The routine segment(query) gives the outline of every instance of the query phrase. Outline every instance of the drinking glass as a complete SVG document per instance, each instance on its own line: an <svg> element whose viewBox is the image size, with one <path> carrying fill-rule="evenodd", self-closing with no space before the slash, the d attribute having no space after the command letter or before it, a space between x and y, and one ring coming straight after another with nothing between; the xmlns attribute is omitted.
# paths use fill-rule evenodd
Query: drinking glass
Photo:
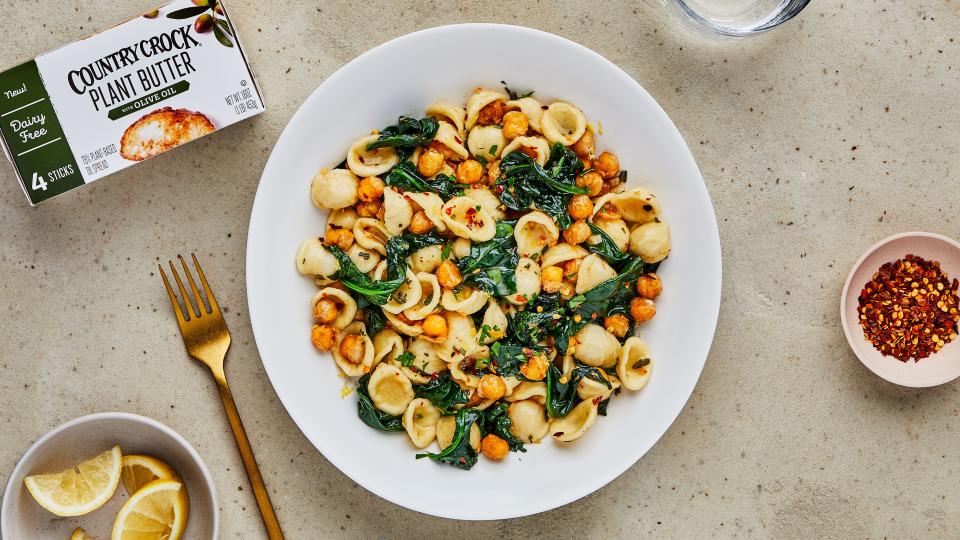
<svg viewBox="0 0 960 540"><path fill-rule="evenodd" d="M710 33L722 36L739 37L754 35L774 28L794 18L811 0L663 0L666 4L670 5L685 19Z"/></svg>

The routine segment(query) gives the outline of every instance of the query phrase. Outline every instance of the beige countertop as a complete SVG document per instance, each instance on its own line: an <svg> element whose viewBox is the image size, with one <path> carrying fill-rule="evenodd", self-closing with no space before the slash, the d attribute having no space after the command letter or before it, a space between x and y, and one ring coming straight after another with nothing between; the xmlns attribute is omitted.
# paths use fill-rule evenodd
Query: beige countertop
<svg viewBox="0 0 960 540"><path fill-rule="evenodd" d="M697 38L669 19L656 2L413 2L406 8L372 2L235 2L229 5L267 100L267 114L31 209L9 167L0 167L0 444L0 481L4 481L22 452L45 431L75 416L105 410L131 411L156 418L186 436L205 458L220 489L223 538L260 538L263 530L212 380L187 358L155 270L157 261L195 249L213 281L235 339L226 370L288 538L444 537L731 537L956 537L960 532L958 385L911 391L886 383L866 370L849 351L838 320L838 296L851 263L871 244L893 233L919 229L958 237L960 145L960 1L940 0L905 2L816 0L797 20L774 32L747 41L717 42ZM677 124L699 164L716 208L723 248L723 304L713 349L695 393L671 429L647 455L613 483L580 501L534 517L495 523L457 522L418 515L375 497L333 468L304 438L281 406L263 370L251 335L244 286L244 254L248 218L260 172L281 129L307 95L340 65L375 45L417 29L472 20L533 26L578 41L614 61L647 88ZM85 0L34 2L0 0L0 66L7 67L155 6L152 0L113 3ZM410 69L428 69L428 59L412 59Z"/></svg>

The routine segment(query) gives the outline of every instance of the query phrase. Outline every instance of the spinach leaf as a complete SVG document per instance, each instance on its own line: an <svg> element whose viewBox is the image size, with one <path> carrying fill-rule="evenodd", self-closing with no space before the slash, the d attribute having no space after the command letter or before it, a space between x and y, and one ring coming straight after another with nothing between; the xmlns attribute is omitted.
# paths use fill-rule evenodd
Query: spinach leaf
<svg viewBox="0 0 960 540"><path fill-rule="evenodd" d="M583 171L583 165L575 153L558 143L552 148L550 158L545 167L541 167L534 159L522 152L513 152L502 158L499 167L501 175L494 184L493 191L507 208L516 211L523 211L534 205L552 217L561 229L568 227L572 221L567 211L570 195L587 193L587 189L576 186L576 177Z"/></svg>
<svg viewBox="0 0 960 540"><path fill-rule="evenodd" d="M516 437L511 430L511 421L508 415L509 404L505 403L500 403L487 409L484 414L483 425L483 434L493 434L505 440L508 444L511 451L526 452L523 441Z"/></svg>
<svg viewBox="0 0 960 540"><path fill-rule="evenodd" d="M456 426L454 436L451 444L439 453L424 453L416 454L417 459L428 457L436 462L446 463L468 471L477 462L478 456L477 451L470 445L470 429L483 415L482 411L475 409L469 408L458 411L456 415Z"/></svg>
<svg viewBox="0 0 960 540"><path fill-rule="evenodd" d="M403 431L404 429L400 416L392 416L376 409L369 395L368 388L368 384L371 374L366 374L359 379L356 391L358 398L358 415L364 423L373 428L384 431Z"/></svg>
<svg viewBox="0 0 960 540"><path fill-rule="evenodd" d="M419 120L410 117L400 116L397 125L388 126L382 130L378 139L367 146L367 150L388 147L392 147L400 149L411 149L427 145L434 140L439 124L435 118L426 117Z"/></svg>
<svg viewBox="0 0 960 540"><path fill-rule="evenodd" d="M454 178L444 174L438 174L433 180L425 179L420 176L414 163L406 160L402 160L385 177L384 182L388 185L404 191L417 193L430 192L438 193L444 201L464 193L464 187L456 182Z"/></svg>
<svg viewBox="0 0 960 540"><path fill-rule="evenodd" d="M447 239L434 230L432 230L425 234L419 234L407 233L397 236L391 237L387 245L388 253L392 242L395 250L405 258L415 251L431 246L445 243Z"/></svg>
<svg viewBox="0 0 960 540"><path fill-rule="evenodd" d="M580 400L576 390L578 384L585 377L601 383L611 388L611 383L604 378L600 370L594 367L578 366L571 371L569 380L565 383L561 382L562 376L560 370L553 363L548 368L546 380L546 411L551 418L565 417Z"/></svg>
<svg viewBox="0 0 960 540"><path fill-rule="evenodd" d="M648 266L638 257L633 259L620 270L620 274L571 299L569 303L575 314L580 314L583 320L592 321L602 316L628 311L629 302L636 294L631 282L646 272Z"/></svg>
<svg viewBox="0 0 960 540"><path fill-rule="evenodd" d="M417 387L415 393L416 397L422 397L427 399L445 415L453 414L453 406L459 404L466 404L468 400L468 396L461 388L451 377L449 371L444 371L437 377L430 380L427 384Z"/></svg>
<svg viewBox="0 0 960 540"><path fill-rule="evenodd" d="M378 305L386 304L393 293L404 283L405 263L400 258L400 264L403 265L398 274L391 265L389 249L388 250L388 279L379 281L360 271L346 253L336 246L328 246L329 251L337 258L340 268L334 277L349 289L366 298L370 303Z"/></svg>
<svg viewBox="0 0 960 540"><path fill-rule="evenodd" d="M545 354L546 347L536 345L532 346L526 345L520 343L504 340L493 343L490 347L490 361L497 375L503 377L519 375L521 365L525 364L533 357L539 354Z"/></svg>
<svg viewBox="0 0 960 540"><path fill-rule="evenodd" d="M516 92L508 87L506 81L500 81L508 95L511 100L516 100L528 97L534 95L535 91L531 90L525 93Z"/></svg>
<svg viewBox="0 0 960 540"><path fill-rule="evenodd" d="M501 296L508 296L517 292L515 275L519 259L513 234L515 222L502 221L497 223L495 236L488 241L472 245L470 255L459 261L458 265L464 277L463 283L480 289L490 294Z"/></svg>
<svg viewBox="0 0 960 540"><path fill-rule="evenodd" d="M558 293L543 293L523 311L518 312L510 319L509 332L512 338L527 346L534 346L538 344L549 335L553 335L553 331L564 319L567 315L566 310L560 303L560 297Z"/></svg>
<svg viewBox="0 0 960 540"><path fill-rule="evenodd" d="M387 323L386 318L382 310L377 306L373 305L369 305L362 310L365 316L367 334L372 338L385 328Z"/></svg>
<svg viewBox="0 0 960 540"><path fill-rule="evenodd" d="M504 297L509 296L517 292L516 277L516 267L519 261L518 255L514 252L509 260L497 265L477 269L463 277L462 284L478 288L492 295Z"/></svg>
<svg viewBox="0 0 960 540"><path fill-rule="evenodd" d="M593 233L599 236L600 240L598 244L591 244L589 241L585 243L588 250L601 256L615 268L616 268L632 258L632 254L622 252L611 237L604 231L593 223L586 222Z"/></svg>

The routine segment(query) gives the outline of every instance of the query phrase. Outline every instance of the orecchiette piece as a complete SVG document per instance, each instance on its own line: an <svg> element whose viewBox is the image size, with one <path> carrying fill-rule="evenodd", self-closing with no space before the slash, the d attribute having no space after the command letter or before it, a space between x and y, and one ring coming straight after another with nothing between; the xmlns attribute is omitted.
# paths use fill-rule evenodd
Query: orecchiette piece
<svg viewBox="0 0 960 540"><path fill-rule="evenodd" d="M440 196L435 193L429 192L423 193L406 193L406 196L422 208L428 218L440 233L446 231L446 225L442 218L442 208L444 203Z"/></svg>
<svg viewBox="0 0 960 540"><path fill-rule="evenodd" d="M527 117L529 127L537 132L541 132L541 121L543 110L541 103L536 99L532 97L525 97L517 100L511 100L506 103L507 108L511 110L519 110Z"/></svg>
<svg viewBox="0 0 960 540"><path fill-rule="evenodd" d="M599 228L611 238L621 252L626 252L629 244L630 232L624 220L620 219L598 219L594 221L595 226ZM588 240L590 244L596 244L600 242L600 235L592 235Z"/></svg>
<svg viewBox="0 0 960 540"><path fill-rule="evenodd" d="M546 386L544 382L534 382L524 381L517 386L510 395L505 398L508 401L517 401L531 399L544 405L546 396Z"/></svg>
<svg viewBox="0 0 960 540"><path fill-rule="evenodd" d="M415 395L410 380L394 365L387 363L380 363L374 370L368 382L368 392L375 407L379 410L391 415L400 415L404 413L409 403L414 399Z"/></svg>
<svg viewBox="0 0 960 540"><path fill-rule="evenodd" d="M358 216L356 211L352 206L331 211L327 220L327 225L329 225L352 230L354 224Z"/></svg>
<svg viewBox="0 0 960 540"><path fill-rule="evenodd" d="M583 135L587 126L586 118L581 111L569 103L561 102L554 102L544 111L540 121L543 135L552 143L558 142L566 146L574 145Z"/></svg>
<svg viewBox="0 0 960 540"><path fill-rule="evenodd" d="M640 338L633 336L627 339L622 348L616 370L624 388L635 391L642 389L649 381L652 364L649 347Z"/></svg>
<svg viewBox="0 0 960 540"><path fill-rule="evenodd" d="M633 230L630 236L630 252L640 257L644 262L651 264L662 261L669 255L671 247L669 228L665 222L655 221L641 225Z"/></svg>
<svg viewBox="0 0 960 540"><path fill-rule="evenodd" d="M373 363L375 352L373 344L366 332L365 324L361 322L353 322L341 330L338 335L335 345L331 352L335 362L344 374L348 376L355 377L361 376L368 371ZM340 347L343 341L349 336L360 336L362 340L364 350L362 358L360 362L355 364L341 354Z"/></svg>
<svg viewBox="0 0 960 540"><path fill-rule="evenodd" d="M449 229L458 236L466 238L476 242L482 242L492 239L496 233L496 223L492 216L476 201L468 197L455 197L443 205L441 216Z"/></svg>
<svg viewBox="0 0 960 540"><path fill-rule="evenodd" d="M570 260L579 259L587 256L590 253L582 247L575 245L571 245L567 243L559 243L548 249L540 259L540 263L542 267L554 266Z"/></svg>
<svg viewBox="0 0 960 540"><path fill-rule="evenodd" d="M639 188L635 188L624 192L616 194L610 199L612 204L615 206L624 220L635 223L647 223L653 221L660 213L660 206L658 201L652 193L644 189Z"/></svg>
<svg viewBox="0 0 960 540"><path fill-rule="evenodd" d="M506 145L506 140L500 127L496 126L476 126L470 130L467 140L467 145L469 150L472 155L481 157L485 160L490 161L495 160L501 153Z"/></svg>
<svg viewBox="0 0 960 540"><path fill-rule="evenodd" d="M601 371L601 375L610 385L595 380L589 377L583 377L579 382L576 389L578 395L581 399L588 400L599 398L603 400L607 399L620 385L619 381L608 376Z"/></svg>
<svg viewBox="0 0 960 540"><path fill-rule="evenodd" d="M426 448L436 439L436 424L441 416L440 411L428 400L424 398L416 398L409 403L402 418L402 424L414 445L418 448Z"/></svg>
<svg viewBox="0 0 960 540"><path fill-rule="evenodd" d="M321 169L313 178L310 191L311 199L316 207L328 209L340 209L354 205L358 199L358 192L359 180L355 174L349 170L343 169Z"/></svg>
<svg viewBox="0 0 960 540"><path fill-rule="evenodd" d="M608 280L616 277L617 273L602 257L597 254L591 254L586 257L582 261L578 272L575 290L576 294L581 294Z"/></svg>
<svg viewBox="0 0 960 540"><path fill-rule="evenodd" d="M389 299L387 303L381 306L385 313L399 314L417 305L422 295L422 291L421 282L408 266L405 273L405 281ZM386 279L387 266L387 261L383 260L375 269L373 273L374 278L378 280L382 280Z"/></svg>
<svg viewBox="0 0 960 540"><path fill-rule="evenodd" d="M436 440L441 450L445 449L452 443L456 429L456 416L442 416L436 424ZM481 440L481 433L479 428L475 422L470 428L469 445L479 452Z"/></svg>
<svg viewBox="0 0 960 540"><path fill-rule="evenodd" d="M476 331L473 321L470 317L454 312L447 312L445 316L448 329L447 339L434 347L439 357L448 363L458 362L480 348L476 341Z"/></svg>
<svg viewBox="0 0 960 540"><path fill-rule="evenodd" d="M463 286L457 291L449 290L444 290L441 299L441 304L445 310L459 313L465 315L470 315L478 311L483 308L489 298L489 294L481 290L467 286Z"/></svg>
<svg viewBox="0 0 960 540"><path fill-rule="evenodd" d="M537 443L550 432L550 423L545 420L545 406L531 399L525 399L511 403L508 409L508 413L511 423L510 429L513 435L525 443Z"/></svg>
<svg viewBox="0 0 960 540"><path fill-rule="evenodd" d="M338 306L340 311L338 317L333 321L332 325L339 329L343 329L353 321L357 311L357 304L353 297L347 292L343 290L331 287L326 287L318 292L312 299L312 305L314 308L321 299L329 299L335 302Z"/></svg>
<svg viewBox="0 0 960 540"><path fill-rule="evenodd" d="M478 202L483 209L492 217L497 221L501 220L505 218L505 214L500 208L501 203L499 199L490 189L484 188L473 188L465 190L464 195L465 196Z"/></svg>
<svg viewBox="0 0 960 540"><path fill-rule="evenodd" d="M514 235L517 245L518 254L522 257L529 257L540 254L543 249L556 243L560 233L553 219L548 215L539 211L533 211L524 215L518 220L514 230Z"/></svg>
<svg viewBox="0 0 960 540"><path fill-rule="evenodd" d="M539 165L544 166L549 158L550 152L550 143L542 137L532 136L521 136L513 139L503 149L502 156L505 156L515 151L523 151L533 158Z"/></svg>
<svg viewBox="0 0 960 540"><path fill-rule="evenodd" d="M378 220L374 218L358 218L354 224L353 231L356 243L363 248L376 251L382 255L386 255L386 243L390 236L384 225Z"/></svg>
<svg viewBox="0 0 960 540"><path fill-rule="evenodd" d="M486 345L505 337L508 324L508 320L503 310L495 300L491 298L485 311L482 321L482 326L486 328L483 344Z"/></svg>
<svg viewBox="0 0 960 540"><path fill-rule="evenodd" d="M459 259L465 258L469 256L471 251L472 243L468 238L458 238L453 242L451 251L453 256Z"/></svg>
<svg viewBox="0 0 960 540"><path fill-rule="evenodd" d="M390 235L399 235L410 225L413 214L412 207L409 200L393 188L388 186L384 189L383 200L384 217L383 219L386 229Z"/></svg>
<svg viewBox="0 0 960 540"><path fill-rule="evenodd" d="M404 352L404 347L403 338L396 332L389 328L385 328L378 333L372 340L375 353L373 362L371 367L374 367L383 361L391 362Z"/></svg>
<svg viewBox="0 0 960 540"><path fill-rule="evenodd" d="M391 327L401 334L412 337L417 337L423 334L423 329L419 321L412 321L412 323L405 322L396 315L386 311L382 311Z"/></svg>
<svg viewBox="0 0 960 540"><path fill-rule="evenodd" d="M592 323L583 327L576 335L576 344L574 355L581 363L595 367L613 367L616 363L620 350L620 344L616 337L600 326Z"/></svg>
<svg viewBox="0 0 960 540"><path fill-rule="evenodd" d="M445 122L440 122L436 135L434 140L447 148L463 161L469 157L469 152L463 143L463 138L452 125Z"/></svg>
<svg viewBox="0 0 960 540"><path fill-rule="evenodd" d="M296 262L298 270L302 275L309 276L319 276L324 278L328 278L334 275L339 269L339 264L336 258L323 244L318 238L309 238L301 244L296 257Z"/></svg>
<svg viewBox="0 0 960 540"><path fill-rule="evenodd" d="M448 366L446 362L438 356L435 345L421 338L417 338L410 341L407 351L414 355L414 357L409 366L404 366L395 360L390 363L399 367L404 374L413 382L420 384L425 384L429 382L433 374L448 370Z"/></svg>
<svg viewBox="0 0 960 540"><path fill-rule="evenodd" d="M415 304L404 310L404 316L412 321L425 319L427 316L436 311L441 299L441 289L436 276L427 272L419 272L414 276L419 283L421 293L419 298Z"/></svg>
<svg viewBox="0 0 960 540"><path fill-rule="evenodd" d="M424 112L429 116L442 120L449 121L456 129L458 133L465 134L465 126L466 112L465 108L443 101L431 103Z"/></svg>
<svg viewBox="0 0 960 540"><path fill-rule="evenodd" d="M507 297L507 299L511 304L518 305L524 305L539 295L541 288L540 266L536 262L529 258L524 257L519 259L515 274L515 278L517 289L516 293Z"/></svg>
<svg viewBox="0 0 960 540"><path fill-rule="evenodd" d="M476 125L480 112L483 108L497 100L501 100L505 103L509 99L507 95L501 92L488 90L480 90L472 94L468 99L466 109L466 118L465 127L468 132Z"/></svg>
<svg viewBox="0 0 960 540"><path fill-rule="evenodd" d="M443 245L434 245L422 248L411 254L411 266L414 271L418 273L423 272L434 272L441 263L442 259Z"/></svg>
<svg viewBox="0 0 960 540"><path fill-rule="evenodd" d="M355 242L346 252L355 265L360 271L365 273L375 268L382 258L379 253L373 250L369 250L360 246Z"/></svg>
<svg viewBox="0 0 960 540"><path fill-rule="evenodd" d="M564 442L569 442L577 439L583 435L595 422L598 414L598 404L594 404L594 400L585 400L576 405L566 417L554 419L550 425L550 430L557 441Z"/></svg>
<svg viewBox="0 0 960 540"><path fill-rule="evenodd" d="M349 169L359 177L368 177L383 174L399 163L399 156L394 148L388 147L368 150L367 146L378 140L379 135L369 135L355 142L348 151L347 162Z"/></svg>

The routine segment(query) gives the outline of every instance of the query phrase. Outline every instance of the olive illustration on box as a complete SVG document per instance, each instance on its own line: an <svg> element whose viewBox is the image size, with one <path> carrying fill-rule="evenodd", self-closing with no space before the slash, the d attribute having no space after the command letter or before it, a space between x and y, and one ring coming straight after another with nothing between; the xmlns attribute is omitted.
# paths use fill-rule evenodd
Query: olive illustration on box
<svg viewBox="0 0 960 540"><path fill-rule="evenodd" d="M194 21L194 30L198 33L205 33L212 30L218 41L226 47L233 47L233 36L232 31L224 16L225 12L219 0L193 0L194 7L183 8L170 13L166 16L172 19L190 19L196 17Z"/></svg>

